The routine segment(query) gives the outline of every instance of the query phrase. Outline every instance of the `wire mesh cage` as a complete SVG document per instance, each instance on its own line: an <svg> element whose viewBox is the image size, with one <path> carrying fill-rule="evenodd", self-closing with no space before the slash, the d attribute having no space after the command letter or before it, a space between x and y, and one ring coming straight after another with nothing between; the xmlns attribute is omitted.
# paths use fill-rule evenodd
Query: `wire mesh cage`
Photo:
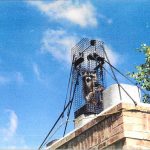
<svg viewBox="0 0 150 150"><path fill-rule="evenodd" d="M102 92L105 86L104 83L104 73L103 69L104 61L104 50L103 43L102 41L94 40L90 40L86 38L84 38L77 44L72 48L72 53L73 73L73 80L78 82L75 90L74 103L75 118L82 114L96 114L103 110L102 98L103 100Z"/></svg>

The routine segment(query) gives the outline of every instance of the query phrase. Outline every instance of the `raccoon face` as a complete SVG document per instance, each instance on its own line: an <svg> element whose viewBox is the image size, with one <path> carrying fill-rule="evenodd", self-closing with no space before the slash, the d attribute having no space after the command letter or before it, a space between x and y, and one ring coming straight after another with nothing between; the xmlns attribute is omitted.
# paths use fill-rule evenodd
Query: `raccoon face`
<svg viewBox="0 0 150 150"><path fill-rule="evenodd" d="M88 77L89 76L85 77L85 83L87 87L88 88L92 88L93 82L91 77L90 76Z"/></svg>
<svg viewBox="0 0 150 150"><path fill-rule="evenodd" d="M96 74L94 73L89 73L85 72L83 76L83 80L84 90L85 95L90 94L88 93L93 91L94 82L96 79Z"/></svg>

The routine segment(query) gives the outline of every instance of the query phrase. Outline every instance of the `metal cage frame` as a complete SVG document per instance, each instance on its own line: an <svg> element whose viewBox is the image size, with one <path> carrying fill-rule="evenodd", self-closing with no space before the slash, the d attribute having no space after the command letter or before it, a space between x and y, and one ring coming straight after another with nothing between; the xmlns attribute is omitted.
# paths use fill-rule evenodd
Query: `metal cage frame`
<svg viewBox="0 0 150 150"><path fill-rule="evenodd" d="M104 72L103 68L105 56L104 58L104 51L103 42L98 40L90 40L86 38L83 39L71 49L71 53L73 68L73 72L72 76L74 83L77 79L77 84L75 92L74 101L74 110L75 118L76 118L82 114L86 114L87 115L92 114L96 114L100 113L103 109L102 98L102 92L98 93L97 94L97 98L95 98L96 102L96 104L94 104L90 102L87 101L84 95L84 91L85 91L83 79L84 73L91 74L89 75L94 74L96 79L96 83L101 86L105 87L104 82ZM98 100L101 99L100 101ZM99 99L98 97L99 95Z"/></svg>

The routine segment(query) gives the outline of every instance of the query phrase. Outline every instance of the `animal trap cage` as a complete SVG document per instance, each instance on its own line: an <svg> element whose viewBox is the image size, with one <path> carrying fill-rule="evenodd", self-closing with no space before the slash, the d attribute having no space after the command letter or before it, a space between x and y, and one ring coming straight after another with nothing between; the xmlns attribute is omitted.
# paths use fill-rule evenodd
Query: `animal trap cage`
<svg viewBox="0 0 150 150"><path fill-rule="evenodd" d="M102 41L94 40L90 40L86 38L84 38L77 44L72 48L71 52L73 72L72 76L74 83L77 81L76 84L77 83L75 90L74 99L74 112L75 118L76 118L82 114L88 115L91 114L96 114L100 113L103 109L103 91L105 87L104 82L104 72L103 67L105 58L104 55L104 50L103 43Z"/></svg>

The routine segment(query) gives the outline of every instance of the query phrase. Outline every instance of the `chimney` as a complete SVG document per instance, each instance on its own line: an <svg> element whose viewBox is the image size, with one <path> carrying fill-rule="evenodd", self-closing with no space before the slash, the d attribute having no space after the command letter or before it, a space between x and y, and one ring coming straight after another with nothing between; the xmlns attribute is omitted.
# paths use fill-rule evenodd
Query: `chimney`
<svg viewBox="0 0 150 150"><path fill-rule="evenodd" d="M99 149L124 150L146 150L150 149L150 104L146 104L140 103L136 106L134 104L130 103L122 103L122 102L112 107L110 107L105 110L99 114L92 120L81 127L76 129L67 135L63 138L57 141L50 146L47 147L47 150L65 149L74 150L89 150L87 149L95 150Z"/></svg>

